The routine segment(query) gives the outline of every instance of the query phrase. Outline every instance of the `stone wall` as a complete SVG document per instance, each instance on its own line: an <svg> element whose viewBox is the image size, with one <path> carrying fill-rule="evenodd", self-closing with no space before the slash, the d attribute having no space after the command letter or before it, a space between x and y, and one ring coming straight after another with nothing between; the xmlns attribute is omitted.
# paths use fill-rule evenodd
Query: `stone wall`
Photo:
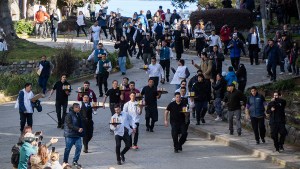
<svg viewBox="0 0 300 169"><path fill-rule="evenodd" d="M38 69L38 65L39 61L21 61L19 62L14 62L10 65L4 66L0 66L0 73L5 73L22 74L26 74L34 72ZM76 77L78 77L91 74L94 73L93 64L93 63L84 59L82 60L77 60L77 67L78 67L71 76ZM53 67L55 67L55 63L53 61Z"/></svg>

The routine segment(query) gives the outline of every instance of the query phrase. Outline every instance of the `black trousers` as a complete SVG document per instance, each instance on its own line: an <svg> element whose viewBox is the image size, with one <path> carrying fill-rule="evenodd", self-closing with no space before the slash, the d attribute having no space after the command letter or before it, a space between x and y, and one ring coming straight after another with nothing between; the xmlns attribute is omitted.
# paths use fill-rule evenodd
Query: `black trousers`
<svg viewBox="0 0 300 169"><path fill-rule="evenodd" d="M238 70L238 68L240 61L240 57L234 57L229 59L231 59L231 64L236 72Z"/></svg>
<svg viewBox="0 0 300 169"><path fill-rule="evenodd" d="M176 59L179 60L180 60L182 56L182 52L176 52Z"/></svg>
<svg viewBox="0 0 300 169"><path fill-rule="evenodd" d="M136 132L132 135L134 136L133 143L132 145L137 146L139 133L139 123L135 123L136 125ZM131 138L131 137L130 136L130 138Z"/></svg>
<svg viewBox="0 0 300 169"><path fill-rule="evenodd" d="M117 28L116 31L117 41L120 41L121 37L122 35L123 37L123 32L122 28Z"/></svg>
<svg viewBox="0 0 300 169"><path fill-rule="evenodd" d="M251 117L251 121L253 132L254 130L255 140L258 141L259 141L260 137L262 139L266 138L265 137L266 130L265 125L265 118L263 117L259 118L253 117Z"/></svg>
<svg viewBox="0 0 300 169"><path fill-rule="evenodd" d="M93 120L89 119L91 120L84 120L84 122L85 136L83 138L83 145L85 150L88 150L88 144L92 138L93 136L94 127L93 126L94 123Z"/></svg>
<svg viewBox="0 0 300 169"><path fill-rule="evenodd" d="M32 127L33 122L32 117L33 113L27 113L19 112L20 116L20 131L23 132L24 128L24 127L27 121L27 125Z"/></svg>
<svg viewBox="0 0 300 169"><path fill-rule="evenodd" d="M121 154L125 154L130 148L131 146L131 142L129 141L131 141L130 137L128 133L129 132L125 130L124 134L123 136L115 135L116 147L116 153L117 161L121 161L121 157L120 159ZM122 139L124 141L125 145L124 150L123 148L122 152L120 151L121 147L121 143Z"/></svg>
<svg viewBox="0 0 300 169"><path fill-rule="evenodd" d="M103 94L102 85L104 85L104 91L105 93L108 89L107 80L109 76L109 74L107 73L103 74L105 73L101 73L97 75L98 79L99 94L101 94L99 95Z"/></svg>
<svg viewBox="0 0 300 169"><path fill-rule="evenodd" d="M270 75L271 76L271 80L276 80L276 66L278 66L274 63L268 63L267 65L267 69L268 75Z"/></svg>
<svg viewBox="0 0 300 169"><path fill-rule="evenodd" d="M115 28L113 27L109 27L109 34L111 35L110 40L114 39L115 41L116 39L115 32L114 34Z"/></svg>
<svg viewBox="0 0 300 169"><path fill-rule="evenodd" d="M177 150L181 148L182 148L182 146L185 142L188 134L186 130L186 125L184 124L171 124L171 129L172 127L171 131L174 147L175 150ZM178 137L179 133L181 133L181 136L178 141Z"/></svg>
<svg viewBox="0 0 300 169"><path fill-rule="evenodd" d="M189 49L190 43L190 38L188 37L184 37L184 45L185 49Z"/></svg>
<svg viewBox="0 0 300 169"><path fill-rule="evenodd" d="M230 41L231 40L225 40L227 41L223 41L224 45L224 55L227 55L228 53L228 48L227 47Z"/></svg>
<svg viewBox="0 0 300 169"><path fill-rule="evenodd" d="M255 64L258 64L258 52L259 48L257 44L250 44L249 47L249 54L251 66L253 63L255 59Z"/></svg>
<svg viewBox="0 0 300 169"><path fill-rule="evenodd" d="M277 149L280 147L278 146L283 146L284 144L285 138L287 134L287 129L286 131L285 124L283 123L276 123L274 124L270 124L271 134L271 138L273 139L275 148ZM280 138L279 136L280 134Z"/></svg>
<svg viewBox="0 0 300 169"><path fill-rule="evenodd" d="M107 30L106 32L107 26L101 26L101 31L102 29L104 33L106 38L108 37Z"/></svg>
<svg viewBox="0 0 300 169"><path fill-rule="evenodd" d="M238 90L244 93L244 92L246 85L247 81L242 81L238 83Z"/></svg>
<svg viewBox="0 0 300 169"><path fill-rule="evenodd" d="M142 47L140 44L140 42L137 42L138 46L138 50L137 57L138 58L143 56Z"/></svg>
<svg viewBox="0 0 300 169"><path fill-rule="evenodd" d="M62 102L56 101L55 105L56 109L58 124L59 125L64 125L64 121L65 119L66 113L68 102ZM63 108L63 112L61 115L61 106Z"/></svg>
<svg viewBox="0 0 300 169"><path fill-rule="evenodd" d="M167 79L169 79L170 73L170 59L166 59L168 60L160 60L159 64L161 65L165 73L166 80Z"/></svg>
<svg viewBox="0 0 300 169"><path fill-rule="evenodd" d="M159 81L159 77L150 77L151 80L152 78L154 82L154 86L157 88Z"/></svg>
<svg viewBox="0 0 300 169"><path fill-rule="evenodd" d="M84 33L86 37L87 35L87 34L84 28L86 26L84 25L80 25L82 26L77 25L77 36L79 36L79 35L80 30L81 28Z"/></svg>
<svg viewBox="0 0 300 169"><path fill-rule="evenodd" d="M156 121L154 121L151 117L151 123L150 121L150 117L149 117L144 118L146 119L146 125L147 129L153 129Z"/></svg>
<svg viewBox="0 0 300 169"><path fill-rule="evenodd" d="M110 111L111 111L111 115L112 117L115 113L115 112L114 106L119 103L109 103Z"/></svg>

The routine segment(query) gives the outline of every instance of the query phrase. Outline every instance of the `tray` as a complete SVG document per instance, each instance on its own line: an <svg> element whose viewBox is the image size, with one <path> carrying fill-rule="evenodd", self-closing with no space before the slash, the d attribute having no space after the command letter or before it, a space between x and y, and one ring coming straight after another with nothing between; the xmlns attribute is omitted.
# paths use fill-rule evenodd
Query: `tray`
<svg viewBox="0 0 300 169"><path fill-rule="evenodd" d="M179 111L182 113L191 113L188 111Z"/></svg>
<svg viewBox="0 0 300 169"><path fill-rule="evenodd" d="M135 104L135 106L144 106L144 107L148 105L142 104Z"/></svg>
<svg viewBox="0 0 300 169"><path fill-rule="evenodd" d="M84 92L80 92L76 91L76 93L80 94L89 93L88 91Z"/></svg>
<svg viewBox="0 0 300 169"><path fill-rule="evenodd" d="M122 123L120 123L108 123L112 125L118 125Z"/></svg>
<svg viewBox="0 0 300 169"><path fill-rule="evenodd" d="M103 108L105 106L92 106L92 108Z"/></svg>
<svg viewBox="0 0 300 169"><path fill-rule="evenodd" d="M163 94L167 94L169 92L167 91L156 91L159 93Z"/></svg>
<svg viewBox="0 0 300 169"><path fill-rule="evenodd" d="M146 71L150 69L148 68L139 68Z"/></svg>
<svg viewBox="0 0 300 169"><path fill-rule="evenodd" d="M135 96L137 97L135 98L140 100L144 98L143 96Z"/></svg>

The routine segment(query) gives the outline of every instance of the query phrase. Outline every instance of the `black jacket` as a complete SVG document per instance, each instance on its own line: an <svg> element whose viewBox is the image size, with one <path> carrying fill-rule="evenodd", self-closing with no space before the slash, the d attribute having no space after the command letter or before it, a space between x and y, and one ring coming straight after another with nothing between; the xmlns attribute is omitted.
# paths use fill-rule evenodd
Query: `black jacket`
<svg viewBox="0 0 300 169"><path fill-rule="evenodd" d="M228 110L231 111L239 110L241 109L241 105L240 101L243 101L243 105L245 105L247 100L246 96L243 93L236 89L235 88L232 92L228 92L226 93L224 99L222 100L226 103L227 103Z"/></svg>
<svg viewBox="0 0 300 169"><path fill-rule="evenodd" d="M188 90L191 91L193 86L198 80L198 75L193 76L189 81L188 84Z"/></svg>
<svg viewBox="0 0 300 169"><path fill-rule="evenodd" d="M145 37L141 42L141 44L145 45L143 47L143 53L151 53L152 54L153 53L153 49L155 48L156 44L156 43L151 37L148 41ZM153 46L153 47L150 47L150 44L154 45Z"/></svg>
<svg viewBox="0 0 300 169"><path fill-rule="evenodd" d="M195 92L195 96L196 96L194 100L196 101L194 102L200 102L209 101L210 99L210 86L205 81L203 82L197 82L193 85L192 90L193 91Z"/></svg>
<svg viewBox="0 0 300 169"><path fill-rule="evenodd" d="M119 44L115 44L114 47L115 49L119 49L118 56L119 57L124 57L124 56L128 57L128 52L127 52L129 49L129 45L127 41L125 39L123 42L122 40Z"/></svg>
<svg viewBox="0 0 300 169"><path fill-rule="evenodd" d="M64 130L64 137L82 137L84 136L84 132L80 133L78 132L79 128L83 128L82 119L81 114L79 113L75 113L72 108L70 108L70 112L66 115L65 119Z"/></svg>
<svg viewBox="0 0 300 169"><path fill-rule="evenodd" d="M219 98L223 99L224 97L225 91L226 93L226 88L227 84L225 80L223 78L219 81L217 81L212 84L212 88L214 89L214 96L215 98Z"/></svg>
<svg viewBox="0 0 300 169"><path fill-rule="evenodd" d="M279 98L274 101L272 101L268 104L266 113L269 114L270 114L270 118L269 123L272 124L285 124L286 122L285 111L286 101L283 99L282 99ZM271 109L273 106L275 109L273 112Z"/></svg>

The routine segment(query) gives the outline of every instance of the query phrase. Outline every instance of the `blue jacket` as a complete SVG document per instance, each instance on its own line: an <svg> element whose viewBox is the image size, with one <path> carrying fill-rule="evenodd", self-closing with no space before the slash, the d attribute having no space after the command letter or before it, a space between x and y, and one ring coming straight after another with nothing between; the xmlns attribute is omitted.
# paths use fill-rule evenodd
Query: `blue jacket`
<svg viewBox="0 0 300 169"><path fill-rule="evenodd" d="M228 45L227 48L230 49L230 58L234 58L238 57L239 58L241 54L241 50L243 47L243 42L241 42L241 41L237 39L238 40L231 40ZM230 45L232 44L233 46Z"/></svg>
<svg viewBox="0 0 300 169"><path fill-rule="evenodd" d="M225 78L226 82L227 80L227 85L231 84L233 81L237 82L237 77L234 71L229 71L231 72L228 72Z"/></svg>
<svg viewBox="0 0 300 169"><path fill-rule="evenodd" d="M37 147L34 146L27 142L24 142L21 148L20 149L20 155L18 169L27 169L28 162L30 155L38 153L37 152Z"/></svg>
<svg viewBox="0 0 300 169"><path fill-rule="evenodd" d="M268 45L265 49L265 54L267 57L269 65L270 64L279 64L281 60L281 54L280 50L277 45L275 45L272 47L271 47Z"/></svg>
<svg viewBox="0 0 300 169"><path fill-rule="evenodd" d="M145 15L140 14L136 17L139 18L140 18L140 23L144 26L148 27L148 23L147 19Z"/></svg>
<svg viewBox="0 0 300 169"><path fill-rule="evenodd" d="M75 113L72 108L70 108L70 112L66 115L65 119L64 130L64 137L82 137L84 136L84 132L80 133L78 132L79 128L83 128L83 126L82 117L80 113Z"/></svg>
<svg viewBox="0 0 300 169"><path fill-rule="evenodd" d="M265 115L264 110L265 112L264 104L265 100L264 96L260 95L261 94L257 94L254 96L252 95L248 97L247 104L247 108L248 108L250 112L250 116L253 117L264 117Z"/></svg>
<svg viewBox="0 0 300 169"><path fill-rule="evenodd" d="M104 14L103 13L101 17L99 16L97 17L98 25L98 26L102 27L100 26L106 26L107 25L106 21L107 20L102 18L104 15L106 19L106 15Z"/></svg>

